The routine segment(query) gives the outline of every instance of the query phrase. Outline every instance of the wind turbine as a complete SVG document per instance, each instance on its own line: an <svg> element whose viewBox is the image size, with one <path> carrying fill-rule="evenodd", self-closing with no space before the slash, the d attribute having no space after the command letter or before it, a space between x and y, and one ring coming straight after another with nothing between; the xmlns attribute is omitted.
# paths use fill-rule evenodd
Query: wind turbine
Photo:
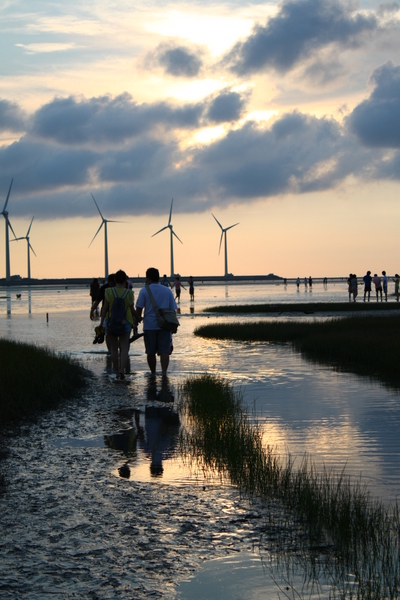
<svg viewBox="0 0 400 600"><path fill-rule="evenodd" d="M91 195L99 213L102 220L101 224L89 245L90 246L100 231L104 224L104 232L105 254L105 279L107 279L109 273L108 268L108 248L107 227L107 223L112 222L118 222L120 221L109 220L104 218L96 201L92 193Z"/></svg>
<svg viewBox="0 0 400 600"><path fill-rule="evenodd" d="M225 260L225 277L228 277L228 270L227 249L227 231L232 228L239 224L240 223L237 223L226 228L223 228L219 221L216 218L213 214L212 215L217 223L221 229L221 236L220 240L219 253L220 253L223 237L224 238Z"/></svg>
<svg viewBox="0 0 400 600"><path fill-rule="evenodd" d="M36 257L36 254L30 242L29 236L34 217L32 217L26 236L17 238L16 239L11 241L17 241L21 240L26 239L27 243L27 255L28 275L28 279L30 282L31 277L30 260L30 251L32 251Z"/></svg>
<svg viewBox="0 0 400 600"><path fill-rule="evenodd" d="M7 205L9 200L11 190L13 182L12 178L4 206L1 214L2 214L5 219L5 232L6 254L6 284L9 284L11 279L10 272L10 261L9 232L10 228L15 238L16 236L8 217Z"/></svg>
<svg viewBox="0 0 400 600"><path fill-rule="evenodd" d="M153 237L162 231L169 228L170 230L170 246L171 268L171 277L175 276L174 275L174 268L173 247L173 236L175 236L183 245L183 243L177 235L173 230L173 227L171 223L172 210L173 204L173 200L172 198L171 203L168 224L164 227L151 236L152 237Z"/></svg>

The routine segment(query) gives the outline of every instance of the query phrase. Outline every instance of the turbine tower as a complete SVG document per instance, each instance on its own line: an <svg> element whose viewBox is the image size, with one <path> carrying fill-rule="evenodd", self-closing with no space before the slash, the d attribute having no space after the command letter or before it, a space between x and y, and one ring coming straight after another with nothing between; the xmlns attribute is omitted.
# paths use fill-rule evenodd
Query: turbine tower
<svg viewBox="0 0 400 600"><path fill-rule="evenodd" d="M219 253L220 253L223 237L224 239L225 261L225 273L224 275L226 279L228 276L228 269L227 248L227 231L232 228L238 225L240 223L237 223L226 228L223 228L219 221L216 218L212 213L212 215L217 223L221 229L221 236L220 240Z"/></svg>
<svg viewBox="0 0 400 600"><path fill-rule="evenodd" d="M107 228L107 224L111 222L118 222L120 221L109 220L104 218L96 201L92 193L91 195L99 213L102 220L101 224L89 245L90 246L100 231L104 224L104 233L105 255L105 279L106 281L109 273L108 266L108 247Z"/></svg>
<svg viewBox="0 0 400 600"><path fill-rule="evenodd" d="M30 281L31 277L30 258L30 252L31 250L36 257L36 254L30 242L29 236L34 217L32 217L26 236L17 238L11 241L17 241L25 239L27 242L27 264L28 280Z"/></svg>
<svg viewBox="0 0 400 600"><path fill-rule="evenodd" d="M170 230L170 246L171 268L171 275L169 276L173 277L174 275L174 268L173 245L173 236L175 236L183 245L183 243L177 235L173 230L173 227L171 223L172 210L173 204L173 200L172 198L171 203L168 224L164 227L151 236L152 237L153 237L162 231L169 228Z"/></svg>
<svg viewBox="0 0 400 600"><path fill-rule="evenodd" d="M12 178L4 206L1 214L2 214L5 219L5 233L6 255L6 284L9 284L11 279L10 270L10 262L9 229L11 229L15 239L16 236L8 217L7 205L9 200L11 190L13 182Z"/></svg>

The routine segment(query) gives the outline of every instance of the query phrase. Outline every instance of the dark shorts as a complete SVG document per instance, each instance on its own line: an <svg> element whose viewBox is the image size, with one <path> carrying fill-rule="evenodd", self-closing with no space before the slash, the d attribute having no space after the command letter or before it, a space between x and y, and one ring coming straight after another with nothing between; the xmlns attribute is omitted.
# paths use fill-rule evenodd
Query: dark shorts
<svg viewBox="0 0 400 600"><path fill-rule="evenodd" d="M369 285L365 285L365 287L364 291L367 292L371 292L371 286Z"/></svg>
<svg viewBox="0 0 400 600"><path fill-rule="evenodd" d="M163 354L170 354L171 342L171 334L169 331L161 330L148 330L144 332L144 340L145 344L146 354L150 355Z"/></svg>

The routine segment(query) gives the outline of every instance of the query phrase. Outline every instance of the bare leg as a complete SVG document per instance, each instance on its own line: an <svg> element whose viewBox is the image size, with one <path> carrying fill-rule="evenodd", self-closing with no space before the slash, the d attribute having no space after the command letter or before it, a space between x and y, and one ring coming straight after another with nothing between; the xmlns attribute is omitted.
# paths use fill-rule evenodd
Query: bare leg
<svg viewBox="0 0 400 600"><path fill-rule="evenodd" d="M119 339L121 358L120 372L123 373L127 369L129 356L129 333L127 332L120 336Z"/></svg>
<svg viewBox="0 0 400 600"><path fill-rule="evenodd" d="M109 336L106 336L107 345L110 351L111 356L111 360L116 374L120 373L119 372L118 348L118 338L115 336L107 335Z"/></svg>
<svg viewBox="0 0 400 600"><path fill-rule="evenodd" d="M156 355L152 354L147 354L147 359L148 365L152 374L155 374L156 370Z"/></svg>
<svg viewBox="0 0 400 600"><path fill-rule="evenodd" d="M161 354L160 357L161 366L162 370L162 375L165 376L166 376L168 367L169 365L169 354Z"/></svg>

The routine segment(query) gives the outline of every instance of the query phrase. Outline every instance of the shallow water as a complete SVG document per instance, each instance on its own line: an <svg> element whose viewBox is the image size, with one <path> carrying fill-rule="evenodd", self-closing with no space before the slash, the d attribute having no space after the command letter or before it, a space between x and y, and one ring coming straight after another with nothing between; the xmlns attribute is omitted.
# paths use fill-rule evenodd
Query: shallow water
<svg viewBox="0 0 400 600"><path fill-rule="evenodd" d="M263 343L246 344L198 339L192 333L196 326L219 319L236 319L201 314L202 307L224 302L293 301L297 291L282 286L257 284L252 286L197 286L194 307L183 294L181 305L181 326L175 338L167 387L158 378L155 383L148 377L142 339L130 345L132 374L126 386L114 385L109 378L110 369L104 345L92 345L94 323L88 319L88 289L32 290L30 301L27 292L21 289L21 299L0 300L0 336L40 344L77 357L94 373L94 380L82 398L44 416L40 420L9 439L10 457L5 461L8 489L0 499L2 534L0 544L0 597L40 598L51 592L58 597L134 598L149 597L195 597L188 584L177 585L196 571L197 591L214 579L198 568L206 558L221 574L220 580L231 581L223 593L214 582L215 598L229 597L238 580L252 579L253 598L269 589L267 597L277 597L274 585L266 575L263 588L248 553L255 552L264 526L265 508L240 498L235 490L215 477L204 480L203 474L194 472L177 455L177 437L182 417L177 412L178 386L189 375L207 372L221 374L241 392L248 410L262 426L266 442L280 454L289 452L300 462L306 452L319 464L365 478L374 494L388 502L398 497L400 488L399 394L371 381L307 362L287 346ZM313 286L312 297L334 302L346 293L346 286L337 284L333 289ZM240 568L232 567L232 555L243 554ZM301 291L301 301L311 293Z"/></svg>

